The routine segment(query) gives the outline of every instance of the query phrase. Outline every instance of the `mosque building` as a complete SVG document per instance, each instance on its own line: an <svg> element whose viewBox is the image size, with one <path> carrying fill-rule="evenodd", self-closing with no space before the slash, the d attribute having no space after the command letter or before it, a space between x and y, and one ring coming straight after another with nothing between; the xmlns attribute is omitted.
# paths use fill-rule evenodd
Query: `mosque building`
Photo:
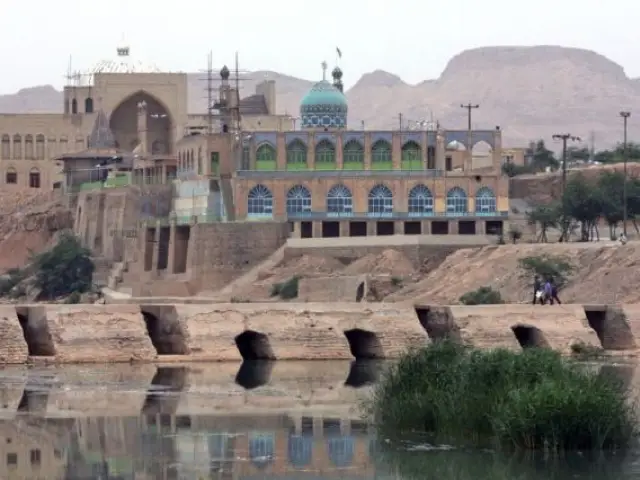
<svg viewBox="0 0 640 480"><path fill-rule="evenodd" d="M508 179L501 174L503 154L501 127L482 130L449 130L440 128L409 130L350 130L347 99L344 93L342 69L334 67L329 81L327 63L323 63L322 79L315 83L300 103L299 118L276 114L275 82L267 79L256 86L255 94L241 100L226 66L219 73L217 98L211 112L192 113L188 109L190 95L187 74L164 72L155 65L133 60L129 46L118 46L115 57L74 76L63 89L61 114L0 114L0 183L34 188L75 190L171 182L175 184L171 215L177 222L288 220L294 235L304 238L403 234L499 234L508 214ZM479 156L472 152L477 144L488 145L488 153Z"/></svg>

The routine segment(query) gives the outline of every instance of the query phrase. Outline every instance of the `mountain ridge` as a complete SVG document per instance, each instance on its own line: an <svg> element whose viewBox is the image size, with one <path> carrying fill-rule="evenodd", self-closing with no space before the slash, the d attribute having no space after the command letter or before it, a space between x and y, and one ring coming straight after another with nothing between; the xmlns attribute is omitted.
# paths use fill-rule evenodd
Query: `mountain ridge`
<svg viewBox="0 0 640 480"><path fill-rule="evenodd" d="M505 145L524 146L531 140L542 138L549 140L553 132L567 131L584 138L595 136L598 148L610 147L622 137L619 110L640 111L640 78L629 78L621 65L592 50L549 45L531 47L513 46L482 47L465 50L451 58L438 78L424 80L411 85L394 73L380 69L365 73L345 92L349 102L349 125L359 129L363 121L366 129L389 129L399 127L398 117L401 112L406 124L436 118L446 129L466 128L467 118L460 105L468 102L480 104L480 108L473 111L472 122L475 128L494 128L497 124L503 128ZM297 115L299 102L315 81L264 70L249 73L241 85L241 94L245 96L253 93L256 84L265 79L276 80L278 113ZM0 113L60 113L62 109L62 93L49 84L24 88L14 94L0 95ZM192 114L206 111L202 74L188 74L188 109ZM640 136L640 128L631 120L629 124L629 139ZM343 78L348 79L350 73L346 68Z"/></svg>

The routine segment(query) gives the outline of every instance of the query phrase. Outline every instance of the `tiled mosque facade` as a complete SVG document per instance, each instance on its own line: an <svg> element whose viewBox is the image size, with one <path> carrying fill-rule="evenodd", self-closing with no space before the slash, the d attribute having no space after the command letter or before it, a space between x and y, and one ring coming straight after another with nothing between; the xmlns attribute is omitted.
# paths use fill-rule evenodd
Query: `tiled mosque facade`
<svg viewBox="0 0 640 480"><path fill-rule="evenodd" d="M233 212L236 219L252 221L275 219L290 221L294 235L305 238L405 234L500 234L508 213L508 179L501 174L502 144L500 128L473 131L436 129L429 131L358 131L346 129L348 105L342 90L342 71L337 68L332 71L333 84L324 79L313 86L300 105L301 131L239 131L231 142L224 134L185 138L178 144L178 178L229 176L233 183ZM176 203L175 216L185 219L207 214L193 197ZM488 146L489 153L477 158L472 151L478 143ZM224 216L226 210L221 208L217 214Z"/></svg>

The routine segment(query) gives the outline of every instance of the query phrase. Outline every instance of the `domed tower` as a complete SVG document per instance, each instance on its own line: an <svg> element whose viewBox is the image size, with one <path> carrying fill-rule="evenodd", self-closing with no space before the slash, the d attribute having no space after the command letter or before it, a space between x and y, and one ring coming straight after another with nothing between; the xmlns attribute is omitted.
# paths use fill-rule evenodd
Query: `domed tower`
<svg viewBox="0 0 640 480"><path fill-rule="evenodd" d="M341 83L342 72L337 68L333 71L334 81L332 85L326 78L327 63L323 61L322 65L323 71L323 79L312 87L302 100L300 107L301 126L305 129L327 129L346 128L347 122L348 105L347 100L342 91L342 81ZM340 78L335 77L337 72Z"/></svg>

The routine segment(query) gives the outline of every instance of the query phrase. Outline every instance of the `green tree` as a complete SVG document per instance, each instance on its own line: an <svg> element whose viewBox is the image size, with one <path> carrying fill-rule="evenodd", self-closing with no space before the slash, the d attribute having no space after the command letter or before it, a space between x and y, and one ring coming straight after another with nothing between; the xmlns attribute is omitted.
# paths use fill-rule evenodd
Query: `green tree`
<svg viewBox="0 0 640 480"><path fill-rule="evenodd" d="M569 223L569 219L573 219L580 222L581 230L581 241L590 241L593 231L598 236L597 225L598 218L603 214L603 200L601 191L591 183L587 181L582 174L578 173L570 177L567 183L564 192L562 200L563 228L562 239L566 241L567 237Z"/></svg>
<svg viewBox="0 0 640 480"><path fill-rule="evenodd" d="M553 278L558 290L565 286L568 280L568 276L573 272L574 267L570 260L564 256L548 255L540 255L538 256L529 256L519 260L519 266L522 271L523 278L530 279L536 275L544 279Z"/></svg>
<svg viewBox="0 0 640 480"><path fill-rule="evenodd" d="M559 204L554 203L552 204L544 204L535 206L531 211L527 212L527 220L528 224L535 227L538 231L536 242L548 243L547 233L549 229L558 227L560 216L560 209Z"/></svg>
<svg viewBox="0 0 640 480"><path fill-rule="evenodd" d="M570 160L578 160L587 161L591 158L591 153L589 149L585 147L576 147L572 146L572 147L567 148L567 158Z"/></svg>
<svg viewBox="0 0 640 480"><path fill-rule="evenodd" d="M531 143L527 152L526 153L532 158L531 165L535 170L542 171L549 167L556 170L560 164L551 150L547 149L544 140L538 140L537 142Z"/></svg>
<svg viewBox="0 0 640 480"><path fill-rule="evenodd" d="M63 233L55 246L51 249L34 257L32 263L31 268L35 275L33 285L41 291L39 299L50 300L70 295L75 292L83 293L91 290L93 273L95 268L88 249L82 246L77 237L70 233Z"/></svg>

